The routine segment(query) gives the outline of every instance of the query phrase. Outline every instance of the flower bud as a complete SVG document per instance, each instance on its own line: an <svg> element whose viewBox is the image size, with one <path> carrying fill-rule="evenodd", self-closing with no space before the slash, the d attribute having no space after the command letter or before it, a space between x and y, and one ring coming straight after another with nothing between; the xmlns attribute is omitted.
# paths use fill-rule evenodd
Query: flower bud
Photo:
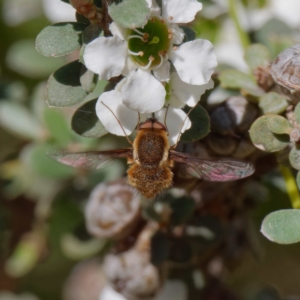
<svg viewBox="0 0 300 300"><path fill-rule="evenodd" d="M274 85L274 82L272 77L270 73L270 65L266 65L268 66L260 66L255 69L253 73L254 76L258 85L265 91L267 92L271 90Z"/></svg>
<svg viewBox="0 0 300 300"><path fill-rule="evenodd" d="M257 109L243 97L241 96L235 96L237 97L232 97L227 100L226 102L226 106L231 116L234 121L234 123L238 132L243 132L248 130L252 124L256 117L258 113Z"/></svg>
<svg viewBox="0 0 300 300"><path fill-rule="evenodd" d="M300 140L300 130L297 128L295 128L291 131L290 136L290 141L295 142L299 142Z"/></svg>
<svg viewBox="0 0 300 300"><path fill-rule="evenodd" d="M104 261L104 269L106 276L113 288L127 299L134 300L142 300L153 299L159 290L160 286L161 286L159 273L157 268L150 263L150 251L143 251L139 249L133 249L118 255L108 254Z"/></svg>
<svg viewBox="0 0 300 300"><path fill-rule="evenodd" d="M128 186L125 180L120 180L110 183L102 183L95 187L91 194L86 207L85 214L87 230L93 235L101 238L120 239L129 234L136 225L140 219L140 204L139 197L132 188Z"/></svg>
<svg viewBox="0 0 300 300"><path fill-rule="evenodd" d="M224 135L231 135L235 136L237 134L248 130L251 125L256 117L258 113L257 109L242 96L229 97L222 105L221 105L214 109L210 115L211 117L211 123L212 131Z"/></svg>
<svg viewBox="0 0 300 300"><path fill-rule="evenodd" d="M106 284L106 280L102 272L101 268L99 264L96 260L90 260L81 262L75 266L66 282L64 286L63 293L63 300L85 300L87 299L92 300L98 300L101 292L104 288Z"/></svg>
<svg viewBox="0 0 300 300"><path fill-rule="evenodd" d="M223 155L223 156L230 155L235 151L238 145L238 141L235 137L219 135L215 134L210 134L206 139L208 147L216 154Z"/></svg>
<svg viewBox="0 0 300 300"><path fill-rule="evenodd" d="M101 21L102 17L102 15L100 9L97 8L93 2L93 0L70 0L70 4L75 8L77 12L85 17L90 20L91 23L98 23Z"/></svg>
<svg viewBox="0 0 300 300"><path fill-rule="evenodd" d="M273 62L271 66L271 74L274 80L278 87L279 91L284 95L288 96L289 100L295 103L299 103L300 87L300 62L299 58L300 50L300 43L285 50L279 54Z"/></svg>

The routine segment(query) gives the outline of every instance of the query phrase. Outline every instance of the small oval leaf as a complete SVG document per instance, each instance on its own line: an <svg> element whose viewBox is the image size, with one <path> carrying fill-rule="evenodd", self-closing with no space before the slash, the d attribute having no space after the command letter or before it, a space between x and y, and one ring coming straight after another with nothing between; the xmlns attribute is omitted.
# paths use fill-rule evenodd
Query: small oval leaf
<svg viewBox="0 0 300 300"><path fill-rule="evenodd" d="M259 106L264 114L280 114L284 112L288 106L288 103L285 97L274 92L269 92L271 93L267 93L260 98Z"/></svg>
<svg viewBox="0 0 300 300"><path fill-rule="evenodd" d="M268 126L271 131L276 134L289 134L292 129L289 124L289 122L284 117L276 115L269 115L269 116L267 119Z"/></svg>
<svg viewBox="0 0 300 300"><path fill-rule="evenodd" d="M296 179L297 186L300 191L300 170L297 174Z"/></svg>
<svg viewBox="0 0 300 300"><path fill-rule="evenodd" d="M44 177L52 178L57 180L61 179L65 179L70 177L76 174L76 169L59 163L52 159L47 156L46 153L50 149L51 145L42 144L40 145L29 145L26 149L26 154L27 160L31 168L38 174Z"/></svg>
<svg viewBox="0 0 300 300"><path fill-rule="evenodd" d="M271 60L271 59L269 51L264 45L260 44L253 44L247 48L245 52L245 59L247 63L250 67L252 71L256 69L257 67L262 66L268 65Z"/></svg>
<svg viewBox="0 0 300 300"><path fill-rule="evenodd" d="M55 142L59 143L60 146L66 146L70 143L72 142L72 132L70 129L65 117L63 116L61 112L57 111L58 110L47 108L44 112L44 118L45 124L52 136L55 140Z"/></svg>
<svg viewBox="0 0 300 300"><path fill-rule="evenodd" d="M102 28L97 24L92 24L85 28L85 29L82 34L82 40L83 44L87 44L89 43L100 36L102 31Z"/></svg>
<svg viewBox="0 0 300 300"><path fill-rule="evenodd" d="M254 77L250 75L237 70L233 70L229 69L231 70L225 70L220 73L220 77L219 78L221 82L221 87L231 89L241 89L243 90L243 94L257 96L255 97L261 96L264 94L263 90L257 86L256 82Z"/></svg>
<svg viewBox="0 0 300 300"><path fill-rule="evenodd" d="M108 133L104 126L103 125L100 121L96 114L95 107L98 99L94 99L94 100L88 102L81 106L75 113L72 118L72 128L76 133L85 137L93 138L100 137Z"/></svg>
<svg viewBox="0 0 300 300"><path fill-rule="evenodd" d="M22 137L26 139L39 139L43 137L43 129L38 121L30 111L20 104L6 101L0 101L0 124L9 131L14 133L17 135Z"/></svg>
<svg viewBox="0 0 300 300"><path fill-rule="evenodd" d="M290 244L295 243L300 241L300 210L292 209L286 209L270 213L263 221L261 228L263 235L271 241L281 244Z"/></svg>
<svg viewBox="0 0 300 300"><path fill-rule="evenodd" d="M86 68L85 66L82 66L80 80L81 85L84 90L89 93L92 92L95 88L97 84L99 76Z"/></svg>
<svg viewBox="0 0 300 300"><path fill-rule="evenodd" d="M116 5L115 3L109 6L108 12L112 19L119 25L126 28L143 27L147 23L150 13L150 9L147 4L146 0L138 0L140 1L132 0L125 0L120 3Z"/></svg>
<svg viewBox="0 0 300 300"><path fill-rule="evenodd" d="M196 33L192 28L185 26L180 26L180 27L184 32L185 36L183 42L184 43L190 41L192 41L196 39Z"/></svg>
<svg viewBox="0 0 300 300"><path fill-rule="evenodd" d="M66 107L74 105L80 102L86 97L87 93L81 86L80 78L83 66L79 61L75 61L66 65L59 69L51 75L48 81L47 94L47 101L50 106L62 107Z"/></svg>
<svg viewBox="0 0 300 300"><path fill-rule="evenodd" d="M36 48L38 52L45 56L52 57L57 57L65 55L81 47L82 43L81 39L81 35L82 31L86 28L87 24L80 23L74 22L64 22L62 23L58 23L47 27L42 30L37 37L36 42Z"/></svg>
<svg viewBox="0 0 300 300"><path fill-rule="evenodd" d="M184 142L193 142L201 139L205 137L210 131L210 119L208 114L204 108L200 105L197 105L191 112L189 115L190 121L191 119L192 124L191 128L183 133L180 140ZM191 108L187 108L186 107L185 111L187 114L190 109Z"/></svg>
<svg viewBox="0 0 300 300"><path fill-rule="evenodd" d="M268 116L263 116L257 119L252 125L250 129L250 136L253 143L256 147L264 151L271 152L278 151L284 149L288 145L289 141L289 136L285 134L276 134L271 131L269 125L269 119L275 117L279 117L276 115L266 115Z"/></svg>
<svg viewBox="0 0 300 300"><path fill-rule="evenodd" d="M297 169L295 170L300 170L300 149L298 149L296 145L291 149L291 150L289 154L289 160L293 168Z"/></svg>
<svg viewBox="0 0 300 300"><path fill-rule="evenodd" d="M50 73L54 72L57 68L61 67L65 62L63 58L56 58L45 57L41 55L36 51L35 46L34 40L19 40L10 46L6 58L6 62L9 68L22 75L26 77L35 78L47 77Z"/></svg>
<svg viewBox="0 0 300 300"><path fill-rule="evenodd" d="M294 112L295 116L295 119L298 124L300 124L300 103L298 103L295 108Z"/></svg>

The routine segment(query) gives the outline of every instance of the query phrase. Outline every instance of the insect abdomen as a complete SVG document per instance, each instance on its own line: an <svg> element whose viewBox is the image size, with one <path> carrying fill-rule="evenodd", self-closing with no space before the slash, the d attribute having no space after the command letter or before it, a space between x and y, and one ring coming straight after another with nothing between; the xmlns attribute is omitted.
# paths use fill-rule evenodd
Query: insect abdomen
<svg viewBox="0 0 300 300"><path fill-rule="evenodd" d="M142 167L137 164L133 164L127 171L129 184L136 188L142 195L149 199L155 198L156 196L164 190L170 187L172 183L173 175L172 171L167 167L148 168Z"/></svg>

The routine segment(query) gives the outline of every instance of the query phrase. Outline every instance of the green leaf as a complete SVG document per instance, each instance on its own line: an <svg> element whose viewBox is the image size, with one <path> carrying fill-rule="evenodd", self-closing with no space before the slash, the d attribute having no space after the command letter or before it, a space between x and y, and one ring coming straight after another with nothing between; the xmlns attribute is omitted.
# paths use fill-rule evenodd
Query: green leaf
<svg viewBox="0 0 300 300"><path fill-rule="evenodd" d="M77 22L82 23L89 25L90 25L90 22L88 18L87 18L81 14L80 14L76 11L75 15Z"/></svg>
<svg viewBox="0 0 300 300"><path fill-rule="evenodd" d="M298 124L300 124L300 103L298 103L295 108L294 112L295 116L295 119Z"/></svg>
<svg viewBox="0 0 300 300"><path fill-rule="evenodd" d="M251 70L253 71L260 66L264 66L268 65L271 60L270 54L268 50L264 45L260 44L253 44L248 47L247 48L245 54L245 59Z"/></svg>
<svg viewBox="0 0 300 300"><path fill-rule="evenodd" d="M271 116L267 118L267 123L270 130L275 134L288 134L290 133L292 128L290 126L288 121L284 117L275 115L268 115Z"/></svg>
<svg viewBox="0 0 300 300"><path fill-rule="evenodd" d="M13 133L24 138L29 139L39 139L43 137L43 130L41 127L41 125L28 109L21 105L16 103L5 101L0 101L0 123L4 128Z"/></svg>
<svg viewBox="0 0 300 300"><path fill-rule="evenodd" d="M66 257L75 260L80 260L85 259L89 257L97 255L100 251L104 249L105 246L107 246L108 241L103 239L90 239L86 241L83 241L79 239L75 236L72 234L68 233L64 235L63 236L61 240L61 247L63 252Z"/></svg>
<svg viewBox="0 0 300 300"><path fill-rule="evenodd" d="M196 39L196 33L192 28L185 26L180 26L180 27L184 32L185 36L183 42L184 43L190 41L192 41Z"/></svg>
<svg viewBox="0 0 300 300"><path fill-rule="evenodd" d="M6 262L5 268L7 273L12 277L18 278L25 275L29 272L35 267L39 260L43 251L45 250L45 244L44 237L40 234L35 233L31 232L23 236L23 237L14 250L12 254Z"/></svg>
<svg viewBox="0 0 300 300"><path fill-rule="evenodd" d="M297 174L296 179L297 186L300 191L300 170Z"/></svg>
<svg viewBox="0 0 300 300"><path fill-rule="evenodd" d="M296 143L295 145L291 150L289 154L289 160L293 168L298 169L296 170L300 170L300 148L299 150Z"/></svg>
<svg viewBox="0 0 300 300"><path fill-rule="evenodd" d="M274 115L266 115L268 116L263 116L257 119L252 125L250 129L250 137L254 145L258 148L264 151L271 152L278 151L284 149L288 145L289 141L289 136L285 134L276 134L272 132L269 126L273 123L270 119L276 117L280 116Z"/></svg>
<svg viewBox="0 0 300 300"><path fill-rule="evenodd" d="M171 217L171 221L173 225L178 225L187 222L192 216L195 209L195 202L192 198L186 197L181 197L179 198L172 198L170 202L169 201L172 212Z"/></svg>
<svg viewBox="0 0 300 300"><path fill-rule="evenodd" d="M220 73L220 75L221 87L231 89L242 89L245 95L246 94L252 95L258 97L258 96L262 96L264 94L263 90L258 87L255 80L253 76L247 74L237 70L225 70Z"/></svg>
<svg viewBox="0 0 300 300"><path fill-rule="evenodd" d="M97 24L92 24L85 28L85 29L82 34L82 40L83 44L87 44L89 43L100 36L102 31L102 28Z"/></svg>
<svg viewBox="0 0 300 300"><path fill-rule="evenodd" d="M50 150L52 146L44 144L45 145L32 145L26 149L26 155L28 163L34 171L38 174L42 176L51 178L59 180L60 179L64 179L68 178L76 173L76 169L68 166L63 165L50 158L45 153Z"/></svg>
<svg viewBox="0 0 300 300"><path fill-rule="evenodd" d="M201 18L196 18L193 22L193 28L196 32L197 37L203 39L209 39L213 44L217 41L220 31L221 22L220 18L214 18L213 20L209 19L205 19L202 14Z"/></svg>
<svg viewBox="0 0 300 300"><path fill-rule="evenodd" d="M81 71L80 82L82 87L85 91L89 93L93 91L95 88L98 81L98 77L100 77L96 74L95 74L89 70L84 66L83 66Z"/></svg>
<svg viewBox="0 0 300 300"><path fill-rule="evenodd" d="M1 81L0 84L0 100L4 99L21 102L25 100L27 97L28 92L26 86L23 82L19 81L12 81L14 82L6 81Z"/></svg>
<svg viewBox="0 0 300 300"><path fill-rule="evenodd" d="M58 111L54 109L46 109L44 112L44 117L45 123L55 141L59 143L60 146L65 146L72 142L72 138L70 129L68 124L66 121L65 117Z"/></svg>
<svg viewBox="0 0 300 300"><path fill-rule="evenodd" d="M274 58L282 51L294 45L295 44L295 40L293 36L296 32L289 27L285 22L278 19L273 18L268 21L262 28L254 33L254 38L259 42L267 46L268 49L271 54L272 58Z"/></svg>
<svg viewBox="0 0 300 300"><path fill-rule="evenodd" d="M98 99L94 99L94 100L88 102L81 106L75 113L72 118L72 129L77 133L85 137L93 138L100 137L108 133L103 125L100 121L96 114L95 107Z"/></svg>
<svg viewBox="0 0 300 300"><path fill-rule="evenodd" d="M38 52L45 56L50 57L57 57L65 55L72 52L77 49L81 47L82 43L81 38L81 32L85 29L87 25L82 23L72 22L65 22L61 23L58 23L47 27L42 30L37 37L36 42L36 48Z"/></svg>
<svg viewBox="0 0 300 300"><path fill-rule="evenodd" d="M200 105L197 105L191 112L189 116L190 120L191 120L192 124L191 128L183 133L180 140L186 142L193 142L201 139L207 135L210 131L210 119L208 114L204 108ZM191 109L186 107L185 112L187 112Z"/></svg>
<svg viewBox="0 0 300 300"><path fill-rule="evenodd" d="M157 266L159 266L167 260L169 253L169 246L168 237L166 233L162 231L158 231L152 236L151 241L151 263Z"/></svg>
<svg viewBox="0 0 300 300"><path fill-rule="evenodd" d="M114 3L109 6L108 12L111 17L116 23L122 27L129 28L135 28L143 27L147 23L150 13L150 9L147 4L146 0L138 0L140 1L132 0L124 0L117 5Z"/></svg>
<svg viewBox="0 0 300 300"><path fill-rule="evenodd" d="M290 244L295 243L300 241L300 210L292 209L286 209L270 213L263 221L261 228L263 235L271 241L281 244Z"/></svg>
<svg viewBox="0 0 300 300"><path fill-rule="evenodd" d="M66 107L74 105L82 101L86 97L87 93L81 86L80 78L83 66L79 61L75 61L66 65L59 69L51 75L48 81L47 98L47 102L49 106L62 107Z"/></svg>
<svg viewBox="0 0 300 300"><path fill-rule="evenodd" d="M269 92L271 93L267 93L261 97L259 102L259 106L264 114L280 114L284 112L288 106L288 103L285 97L274 92Z"/></svg>
<svg viewBox="0 0 300 300"><path fill-rule="evenodd" d="M58 68L63 65L64 61L62 58L56 59L42 56L35 50L34 40L21 40L14 43L9 49L7 53L6 60L8 67L18 73L27 77L34 78L46 77Z"/></svg>

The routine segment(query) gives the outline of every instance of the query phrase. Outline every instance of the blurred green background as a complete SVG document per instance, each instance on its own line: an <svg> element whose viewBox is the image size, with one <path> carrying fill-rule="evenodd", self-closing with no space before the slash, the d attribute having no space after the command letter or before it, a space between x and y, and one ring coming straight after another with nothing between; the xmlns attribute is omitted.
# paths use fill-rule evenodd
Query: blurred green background
<svg viewBox="0 0 300 300"><path fill-rule="evenodd" d="M78 53L74 53L62 58L46 58L35 51L35 37L45 27L57 21L74 21L74 10L68 5L58 0L0 0L0 196L0 300L19 299L6 292L20 295L20 299L36 299L45 300L62 299L67 300L96 299L86 294L86 298L77 298L62 291L67 289L66 282L73 267L81 261L101 256L108 242L93 240L85 231L83 208L90 191L98 182L113 180L121 177L125 174L126 166L122 161L116 163L108 169L87 173L63 166L49 159L45 154L46 150L56 147L66 148L70 151L85 151L91 149L108 149L126 146L126 139L107 136L97 139L90 139L77 136L70 128L70 117L74 110L70 109L61 110L48 108L45 101L45 90L47 78L55 70L78 57ZM267 213L278 209L290 207L283 180L278 174L264 177L263 182L269 193L268 199L260 203L249 215L249 219L254 220L252 231L255 246L246 253L238 265L233 265L231 270L227 270L223 280L242 299L282 299L271 288L277 289L282 297L300 295L300 244L286 246L273 244L265 239L259 232L260 224ZM278 0L245 0L237 2L240 21L252 41L266 44L274 57L285 48L299 42L300 10L299 0L292 1ZM242 70L247 68L243 58L243 50L229 13L225 0L215 1L204 0L203 4L204 8L193 25L198 37L209 39L215 46L221 69L230 66ZM100 82L93 95L101 94L105 84ZM89 290L89 285L80 287ZM213 267L218 268L217 261Z"/></svg>

